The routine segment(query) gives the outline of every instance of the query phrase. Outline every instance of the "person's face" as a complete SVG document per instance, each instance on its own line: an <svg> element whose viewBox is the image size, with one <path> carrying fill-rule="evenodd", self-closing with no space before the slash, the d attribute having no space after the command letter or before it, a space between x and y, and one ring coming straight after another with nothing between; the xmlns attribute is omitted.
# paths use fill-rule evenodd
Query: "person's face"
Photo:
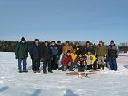
<svg viewBox="0 0 128 96"><path fill-rule="evenodd" d="M68 57L70 54L71 53L67 53Z"/></svg>
<svg viewBox="0 0 128 96"><path fill-rule="evenodd" d="M60 43L56 43L59 45L61 45L61 42L58 42Z"/></svg>
<svg viewBox="0 0 128 96"><path fill-rule="evenodd" d="M76 53L75 49L74 51L73 49L73 53Z"/></svg>
<svg viewBox="0 0 128 96"><path fill-rule="evenodd" d="M87 46L90 46L89 42L88 44L87 42Z"/></svg>
<svg viewBox="0 0 128 96"><path fill-rule="evenodd" d="M88 52L88 55L91 55L91 52Z"/></svg>
<svg viewBox="0 0 128 96"><path fill-rule="evenodd" d="M113 41L112 43L111 41L110 45L114 45Z"/></svg>
<svg viewBox="0 0 128 96"><path fill-rule="evenodd" d="M54 46L55 44L53 41L51 45Z"/></svg>
<svg viewBox="0 0 128 96"><path fill-rule="evenodd" d="M49 45L47 44L49 43L45 42L45 46Z"/></svg>
<svg viewBox="0 0 128 96"><path fill-rule="evenodd" d="M38 45L39 43L39 41L35 41L35 44Z"/></svg>
<svg viewBox="0 0 128 96"><path fill-rule="evenodd" d="M69 45L69 43L66 43L66 45Z"/></svg>
<svg viewBox="0 0 128 96"><path fill-rule="evenodd" d="M102 46L103 44L100 42L99 44Z"/></svg>

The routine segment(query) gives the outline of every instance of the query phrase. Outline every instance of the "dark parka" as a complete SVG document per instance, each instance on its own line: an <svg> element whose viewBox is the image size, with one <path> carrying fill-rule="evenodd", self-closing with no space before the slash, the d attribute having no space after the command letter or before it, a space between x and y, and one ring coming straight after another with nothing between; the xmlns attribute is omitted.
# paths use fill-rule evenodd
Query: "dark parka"
<svg viewBox="0 0 128 96"><path fill-rule="evenodd" d="M41 46L40 45L36 46L36 44L33 44L32 48L31 46L29 53L30 51L30 55L32 59L41 59Z"/></svg>
<svg viewBox="0 0 128 96"><path fill-rule="evenodd" d="M47 60L51 60L52 56L52 51L49 46L42 45L41 50L41 58L42 58L47 61Z"/></svg>
<svg viewBox="0 0 128 96"><path fill-rule="evenodd" d="M16 52L15 50L16 59L24 59L28 57L28 47L27 43L25 43L19 42L16 46L16 50L15 48Z"/></svg>
<svg viewBox="0 0 128 96"><path fill-rule="evenodd" d="M108 50L108 55L107 53L108 57L116 57L117 59L118 55L118 50L116 45L115 44L113 45L109 45Z"/></svg>

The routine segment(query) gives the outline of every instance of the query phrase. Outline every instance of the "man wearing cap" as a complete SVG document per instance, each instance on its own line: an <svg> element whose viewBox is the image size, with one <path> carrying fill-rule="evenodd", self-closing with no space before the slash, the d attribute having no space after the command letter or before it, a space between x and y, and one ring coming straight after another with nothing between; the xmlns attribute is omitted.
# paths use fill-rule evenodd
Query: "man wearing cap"
<svg viewBox="0 0 128 96"><path fill-rule="evenodd" d="M22 72L29 72L26 70L26 65L27 65L26 60L28 56L28 46L24 37L21 38L21 41L16 45L15 55L17 60L18 59L18 71L19 71L19 73L22 73ZM22 66L22 62L23 62L23 66ZM23 68L22 68L23 67Z"/></svg>
<svg viewBox="0 0 128 96"><path fill-rule="evenodd" d="M117 64L116 59L118 56L118 51L117 47L114 42L113 39L110 43L109 47L108 48L108 55L107 53L108 56L110 67L111 70L115 70L116 72L117 68Z"/></svg>
<svg viewBox="0 0 128 96"><path fill-rule="evenodd" d="M39 70L40 66L41 52L41 47L39 43L39 40L37 39L36 38L33 45L30 49L30 54L32 61L32 69L34 73L38 73L36 72L40 73L40 68Z"/></svg>

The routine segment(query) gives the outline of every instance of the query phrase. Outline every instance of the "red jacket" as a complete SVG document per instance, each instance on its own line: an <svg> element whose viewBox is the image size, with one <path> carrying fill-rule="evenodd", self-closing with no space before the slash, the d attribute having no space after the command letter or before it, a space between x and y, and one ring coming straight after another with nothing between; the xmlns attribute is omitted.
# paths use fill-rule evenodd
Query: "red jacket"
<svg viewBox="0 0 128 96"><path fill-rule="evenodd" d="M67 65L73 61L71 55L64 55L61 62L63 65Z"/></svg>

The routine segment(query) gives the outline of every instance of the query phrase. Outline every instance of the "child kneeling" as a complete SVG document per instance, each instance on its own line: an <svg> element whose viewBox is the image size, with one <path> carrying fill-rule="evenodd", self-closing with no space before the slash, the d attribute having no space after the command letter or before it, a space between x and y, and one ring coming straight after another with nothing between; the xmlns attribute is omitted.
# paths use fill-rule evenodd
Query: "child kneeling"
<svg viewBox="0 0 128 96"><path fill-rule="evenodd" d="M66 71L68 68L69 67L70 67L73 61L71 55L70 54L70 50L68 50L66 54L63 55L61 63L62 65L62 71Z"/></svg>
<svg viewBox="0 0 128 96"><path fill-rule="evenodd" d="M93 65L96 60L96 56L91 53L92 52L87 52L87 54L85 54L86 58L86 63L87 67L86 65L86 70L90 70L93 69Z"/></svg>

